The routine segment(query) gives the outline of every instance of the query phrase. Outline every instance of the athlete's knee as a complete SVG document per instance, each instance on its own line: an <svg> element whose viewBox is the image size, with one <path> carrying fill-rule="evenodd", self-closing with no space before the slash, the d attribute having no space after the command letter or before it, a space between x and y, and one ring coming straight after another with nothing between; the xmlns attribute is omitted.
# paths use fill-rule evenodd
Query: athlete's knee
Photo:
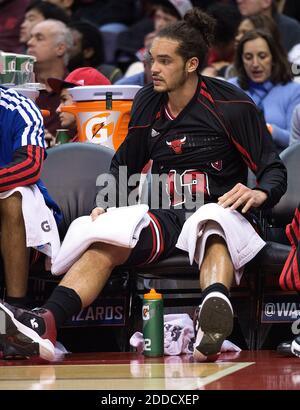
<svg viewBox="0 0 300 410"><path fill-rule="evenodd" d="M100 242L95 242L87 249L90 251L97 254L99 258L107 264L111 266L111 268L121 265L126 262L132 250L129 248L122 247L111 244Z"/></svg>
<svg viewBox="0 0 300 410"><path fill-rule="evenodd" d="M227 247L226 240L225 242L224 238L219 235L215 234L211 234L207 239L206 244L206 248L209 248L213 246L218 245L222 246Z"/></svg>
<svg viewBox="0 0 300 410"><path fill-rule="evenodd" d="M22 197L20 193L19 192L15 192L15 193L8 197L0 200L0 208L1 218L5 217L6 221L7 219L14 220L19 220L22 216Z"/></svg>

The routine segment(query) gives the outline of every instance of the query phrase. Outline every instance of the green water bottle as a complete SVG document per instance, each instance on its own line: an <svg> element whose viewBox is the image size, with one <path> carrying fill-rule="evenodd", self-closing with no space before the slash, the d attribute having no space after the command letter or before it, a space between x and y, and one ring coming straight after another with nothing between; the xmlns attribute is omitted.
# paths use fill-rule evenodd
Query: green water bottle
<svg viewBox="0 0 300 410"><path fill-rule="evenodd" d="M144 355L153 357L158 356L163 356L164 352L164 334L163 311L163 302L162 295L158 293L152 288L149 293L145 294L144 295L142 311L143 325L144 349Z"/></svg>
<svg viewBox="0 0 300 410"><path fill-rule="evenodd" d="M55 141L57 145L62 144L68 143L70 141L70 137L68 133L70 131L67 129L57 129L56 132L56 137Z"/></svg>

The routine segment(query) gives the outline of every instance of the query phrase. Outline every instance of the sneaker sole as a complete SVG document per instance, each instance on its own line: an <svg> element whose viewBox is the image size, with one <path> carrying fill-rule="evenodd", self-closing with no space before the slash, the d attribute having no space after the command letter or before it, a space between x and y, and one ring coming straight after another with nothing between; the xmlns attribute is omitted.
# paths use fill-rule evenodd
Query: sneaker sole
<svg viewBox="0 0 300 410"><path fill-rule="evenodd" d="M292 354L298 357L300 357L300 348L299 344L294 341L293 341L291 345L291 350Z"/></svg>
<svg viewBox="0 0 300 410"><path fill-rule="evenodd" d="M39 356L45 360L52 361L55 359L55 348L50 340L41 338L37 333L20 322L14 317L12 312L7 309L4 305L0 303L0 337L2 341L4 357L9 358L24 358L24 357L28 358L34 356Z"/></svg>
<svg viewBox="0 0 300 410"><path fill-rule="evenodd" d="M201 355L208 356L215 355L220 352L222 344L226 337L230 335L233 329L233 312L227 298L223 298L218 292L216 296L210 294L208 299L204 300L200 313L199 320L200 327L204 334L199 345L195 348L200 352Z"/></svg>

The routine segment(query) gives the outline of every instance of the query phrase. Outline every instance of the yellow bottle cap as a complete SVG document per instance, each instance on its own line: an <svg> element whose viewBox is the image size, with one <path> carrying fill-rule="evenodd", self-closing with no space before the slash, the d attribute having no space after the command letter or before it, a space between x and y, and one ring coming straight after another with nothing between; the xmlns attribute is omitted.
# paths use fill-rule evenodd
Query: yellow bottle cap
<svg viewBox="0 0 300 410"><path fill-rule="evenodd" d="M162 294L158 293L157 293L155 289L151 289L149 293L144 294L144 299L150 300L157 299L162 299Z"/></svg>

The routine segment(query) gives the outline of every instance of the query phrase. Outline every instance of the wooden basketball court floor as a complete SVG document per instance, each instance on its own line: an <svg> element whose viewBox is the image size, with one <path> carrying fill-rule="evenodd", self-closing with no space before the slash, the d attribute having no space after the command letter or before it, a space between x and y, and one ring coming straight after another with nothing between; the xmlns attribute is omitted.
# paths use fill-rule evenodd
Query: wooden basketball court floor
<svg viewBox="0 0 300 410"><path fill-rule="evenodd" d="M144 390L262 390L300 390L300 359L295 357L281 357L274 351L260 350L262 351L243 351L239 353L223 353L215 363L195 363L191 355L171 356L166 356L159 358L148 358L136 353L79 353L67 355L62 361L52 363L40 362L36 359L32 360L4 361L0 359L0 390Z"/></svg>

